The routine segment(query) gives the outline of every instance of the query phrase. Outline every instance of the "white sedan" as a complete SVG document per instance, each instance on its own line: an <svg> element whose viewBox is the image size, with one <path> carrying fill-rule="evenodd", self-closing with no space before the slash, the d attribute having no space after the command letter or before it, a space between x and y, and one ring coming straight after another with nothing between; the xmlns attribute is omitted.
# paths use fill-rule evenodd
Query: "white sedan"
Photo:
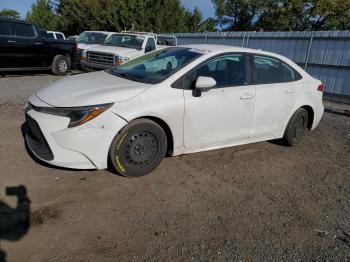
<svg viewBox="0 0 350 262"><path fill-rule="evenodd" d="M149 53L141 57L109 70L67 77L38 92L30 97L26 111L26 121L27 125L26 140L28 146L35 156L49 164L76 169L104 169L110 166L118 173L125 176L141 176L153 171L167 154L172 156L274 139L283 139L286 145L294 145L299 142L306 129L313 130L319 123L324 110L322 99L324 87L320 81L312 77L292 61L280 55L261 51L230 46L202 45L171 47Z"/></svg>

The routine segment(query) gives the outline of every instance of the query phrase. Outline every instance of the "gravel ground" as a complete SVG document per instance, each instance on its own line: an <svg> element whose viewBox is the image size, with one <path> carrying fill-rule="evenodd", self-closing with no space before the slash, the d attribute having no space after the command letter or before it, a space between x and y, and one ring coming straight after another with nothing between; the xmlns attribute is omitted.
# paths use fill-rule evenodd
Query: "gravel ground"
<svg viewBox="0 0 350 262"><path fill-rule="evenodd" d="M170 158L165 159L151 175L134 179L123 178L106 171L73 171L44 166L33 161L26 152L21 133L21 125L24 121L23 106L29 95L58 78L50 75L24 75L0 77L0 107L1 111L0 142L0 230L17 219L16 214L26 216L26 210L30 209L30 226L16 231L10 242L7 235L0 233L2 255L9 261L179 261L187 260L208 261L350 261L350 118L333 110L325 114L319 127L313 132L308 132L300 145L292 148L283 147L274 142L266 142ZM31 205L16 209L16 198L5 194L6 187L24 185ZM333 109L340 109L336 104L330 104Z"/></svg>

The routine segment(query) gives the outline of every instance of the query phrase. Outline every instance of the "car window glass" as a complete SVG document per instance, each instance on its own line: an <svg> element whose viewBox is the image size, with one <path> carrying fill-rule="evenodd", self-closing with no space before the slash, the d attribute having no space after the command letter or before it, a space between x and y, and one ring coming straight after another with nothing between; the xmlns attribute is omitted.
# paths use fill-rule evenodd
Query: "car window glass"
<svg viewBox="0 0 350 262"><path fill-rule="evenodd" d="M0 35L11 35L9 25L10 24L6 21L0 21Z"/></svg>
<svg viewBox="0 0 350 262"><path fill-rule="evenodd" d="M159 83L173 74L188 64L202 55L201 53L192 51L190 48L185 48L169 47L152 52L140 57L129 61L123 64L113 68L109 72L117 76L140 82L154 84Z"/></svg>
<svg viewBox="0 0 350 262"><path fill-rule="evenodd" d="M147 41L145 50L147 51L145 52L149 52L155 50L156 48L155 42L153 38L149 38Z"/></svg>
<svg viewBox="0 0 350 262"><path fill-rule="evenodd" d="M272 58L263 56L259 56L255 55L254 58L254 82L257 84L280 83L294 81L296 78L294 70L286 64L277 59Z"/></svg>
<svg viewBox="0 0 350 262"><path fill-rule="evenodd" d="M80 34L77 39L77 43L88 44L102 44L106 40L107 34L103 33L95 32L84 32Z"/></svg>
<svg viewBox="0 0 350 262"><path fill-rule="evenodd" d="M14 22L10 23L10 24L13 36L26 37L34 37L35 35L34 33L33 26L29 24L19 23L15 22Z"/></svg>
<svg viewBox="0 0 350 262"><path fill-rule="evenodd" d="M141 50L144 42L145 38L144 36L125 34L113 34L106 38L105 42L104 40L104 45L129 48L134 49Z"/></svg>
<svg viewBox="0 0 350 262"><path fill-rule="evenodd" d="M56 34L57 39L64 39L62 34Z"/></svg>
<svg viewBox="0 0 350 262"><path fill-rule="evenodd" d="M47 37L50 38L54 39L54 34L52 33L47 33Z"/></svg>
<svg viewBox="0 0 350 262"><path fill-rule="evenodd" d="M230 54L217 57L208 62L197 69L197 77L201 76L210 77L214 78L217 84L216 87L221 87L238 86L247 84L247 79L245 57L241 54Z"/></svg>
<svg viewBox="0 0 350 262"><path fill-rule="evenodd" d="M160 45L172 46L176 46L176 39L175 37L165 36L158 36L157 39L157 44Z"/></svg>

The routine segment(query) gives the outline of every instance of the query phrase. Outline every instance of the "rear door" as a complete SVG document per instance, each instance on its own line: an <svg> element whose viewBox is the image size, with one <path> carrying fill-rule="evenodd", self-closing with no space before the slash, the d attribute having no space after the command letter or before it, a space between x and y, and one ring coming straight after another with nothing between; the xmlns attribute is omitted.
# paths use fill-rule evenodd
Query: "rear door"
<svg viewBox="0 0 350 262"><path fill-rule="evenodd" d="M8 21L0 20L0 68L10 68L13 62L13 47L12 42L13 40L11 34L10 26Z"/></svg>
<svg viewBox="0 0 350 262"><path fill-rule="evenodd" d="M277 138L283 134L285 123L296 101L298 91L302 88L302 84L300 75L297 72L284 62L276 58L262 55L252 55L253 75L253 79L256 89L256 98L252 132L251 136L256 138L267 139Z"/></svg>
<svg viewBox="0 0 350 262"><path fill-rule="evenodd" d="M44 47L42 41L38 37L38 33L32 24L11 21L9 22L12 35L9 42L10 54L9 54L12 58L11 67L18 67L22 68L31 67L41 67L45 66L46 59L47 55L46 56L47 51Z"/></svg>

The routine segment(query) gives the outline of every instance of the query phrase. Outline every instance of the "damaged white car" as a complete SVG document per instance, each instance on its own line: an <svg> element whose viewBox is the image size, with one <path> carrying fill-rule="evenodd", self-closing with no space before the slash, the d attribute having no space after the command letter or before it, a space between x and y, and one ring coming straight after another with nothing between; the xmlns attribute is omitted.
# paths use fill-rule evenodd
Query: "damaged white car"
<svg viewBox="0 0 350 262"><path fill-rule="evenodd" d="M67 77L38 92L30 97L26 113L27 128L26 141L30 150L40 159L50 164L64 167L82 169L104 169L110 166L118 173L125 176L142 176L155 169L166 155L178 155L280 138L288 145L294 145L299 142L306 129L312 130L318 125L324 110L322 103L323 85L290 60L282 56L257 50L226 46L204 45L191 45L157 50L108 70Z"/></svg>

